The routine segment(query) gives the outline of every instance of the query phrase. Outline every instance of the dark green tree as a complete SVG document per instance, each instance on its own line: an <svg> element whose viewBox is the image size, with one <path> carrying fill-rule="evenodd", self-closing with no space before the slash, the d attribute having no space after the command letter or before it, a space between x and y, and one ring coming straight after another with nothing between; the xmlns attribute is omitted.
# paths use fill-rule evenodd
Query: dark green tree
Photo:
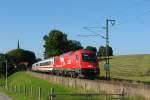
<svg viewBox="0 0 150 100"><path fill-rule="evenodd" d="M19 70L25 70L26 68L30 68L32 64L36 61L36 58L34 53L30 51L21 49L17 49L9 51L6 55L7 55L8 62L12 64L10 65L14 68L11 69L15 69L15 68Z"/></svg>
<svg viewBox="0 0 150 100"><path fill-rule="evenodd" d="M99 47L98 56L102 57L106 55L106 51L104 46L102 46L100 48Z"/></svg>
<svg viewBox="0 0 150 100"><path fill-rule="evenodd" d="M7 67L8 75L10 75L13 71L12 65L9 61L9 59L7 55L8 54L0 54L0 76L5 76L6 72L6 59L7 61Z"/></svg>
<svg viewBox="0 0 150 100"><path fill-rule="evenodd" d="M67 48L68 41L67 40L67 35L64 33L58 30L52 30L49 34L44 36L44 38L43 38L45 42L44 46L45 50L45 58L46 58L58 55L63 53L66 52Z"/></svg>
<svg viewBox="0 0 150 100"><path fill-rule="evenodd" d="M3 76L4 76L6 67L6 63L5 60L6 62L6 58L5 54L0 54L0 77Z"/></svg>
<svg viewBox="0 0 150 100"><path fill-rule="evenodd" d="M109 56L113 56L113 50L111 46L109 46L108 50Z"/></svg>
<svg viewBox="0 0 150 100"><path fill-rule="evenodd" d="M68 40L68 44L67 51L73 51L81 49L83 49L83 47L82 47L80 42L75 40Z"/></svg>
<svg viewBox="0 0 150 100"><path fill-rule="evenodd" d="M65 53L69 51L72 51L77 50L82 48L81 44L80 43L80 42L73 40L68 40L67 38L67 34L64 33L58 30L53 30L49 33L47 34L49 35L45 35L43 38L45 42L44 46L45 50L44 54L45 58L47 58L59 55Z"/></svg>
<svg viewBox="0 0 150 100"><path fill-rule="evenodd" d="M101 57L107 56L106 55L106 47L102 46L99 48L98 55ZM110 47L107 49L109 51L107 51L109 54L109 56L113 56L113 51L112 47L108 46Z"/></svg>
<svg viewBox="0 0 150 100"><path fill-rule="evenodd" d="M93 52L97 53L97 51L96 47L91 46L87 46L86 49L89 50L93 51Z"/></svg>

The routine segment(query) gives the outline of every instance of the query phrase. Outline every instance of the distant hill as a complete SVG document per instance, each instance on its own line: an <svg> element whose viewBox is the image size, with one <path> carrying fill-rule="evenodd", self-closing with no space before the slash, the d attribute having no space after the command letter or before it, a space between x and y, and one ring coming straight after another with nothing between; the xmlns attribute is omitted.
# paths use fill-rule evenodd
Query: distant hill
<svg viewBox="0 0 150 100"><path fill-rule="evenodd" d="M110 57L113 59L110 59L110 63L111 75L112 78L122 79L129 80L141 81L146 82L150 82L150 54L141 54L139 55L130 55L118 56ZM104 65L105 61L100 61L99 63L101 71L100 77L101 76L105 76L105 73L103 65Z"/></svg>

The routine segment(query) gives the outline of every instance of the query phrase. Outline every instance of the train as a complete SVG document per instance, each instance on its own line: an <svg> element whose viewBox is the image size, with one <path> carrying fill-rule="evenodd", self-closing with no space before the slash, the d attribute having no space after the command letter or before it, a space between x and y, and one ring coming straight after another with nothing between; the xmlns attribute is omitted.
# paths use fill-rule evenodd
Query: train
<svg viewBox="0 0 150 100"><path fill-rule="evenodd" d="M96 54L92 51L84 49L82 49L75 51L71 51L58 56L48 58L41 61L37 62L32 65L32 71L44 72L56 75L67 76L74 77L96 77L98 76L100 71L98 62Z"/></svg>

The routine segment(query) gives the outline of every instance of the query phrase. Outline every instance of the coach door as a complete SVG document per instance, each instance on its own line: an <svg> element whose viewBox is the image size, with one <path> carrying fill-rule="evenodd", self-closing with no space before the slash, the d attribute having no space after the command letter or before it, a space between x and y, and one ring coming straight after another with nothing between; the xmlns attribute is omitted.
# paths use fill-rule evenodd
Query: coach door
<svg viewBox="0 0 150 100"><path fill-rule="evenodd" d="M76 67L79 68L80 66L80 60L79 55L76 54L75 60L76 64Z"/></svg>

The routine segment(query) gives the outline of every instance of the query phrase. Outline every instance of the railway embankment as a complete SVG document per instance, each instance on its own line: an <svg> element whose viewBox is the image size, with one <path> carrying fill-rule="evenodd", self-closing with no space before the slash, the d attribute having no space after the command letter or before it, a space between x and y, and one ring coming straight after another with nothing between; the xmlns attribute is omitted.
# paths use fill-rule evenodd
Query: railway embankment
<svg viewBox="0 0 150 100"><path fill-rule="evenodd" d="M119 93L123 91L126 92L127 95L132 96L138 96L136 95L144 97L147 100L149 100L150 98L150 85L148 85L140 83L132 83L121 81L113 81L109 80L111 81L101 80L95 80L81 79L65 77L51 75L39 73L33 72L28 71L27 73L35 77L42 78L49 81L50 82L55 84L59 84L64 86L73 87L77 89L85 90L86 91L91 90L96 92L103 91L107 93Z"/></svg>

